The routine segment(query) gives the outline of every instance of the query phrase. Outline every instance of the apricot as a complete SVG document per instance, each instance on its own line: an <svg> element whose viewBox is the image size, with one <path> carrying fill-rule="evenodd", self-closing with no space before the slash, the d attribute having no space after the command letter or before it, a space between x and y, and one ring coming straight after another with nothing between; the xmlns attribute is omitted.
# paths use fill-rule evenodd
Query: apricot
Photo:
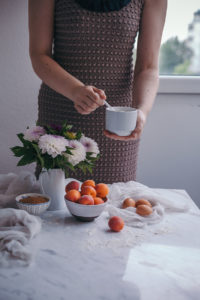
<svg viewBox="0 0 200 300"><path fill-rule="evenodd" d="M94 197L94 203L95 205L102 204L104 203L103 199L99 197Z"/></svg>
<svg viewBox="0 0 200 300"><path fill-rule="evenodd" d="M87 180L83 182L81 186L81 190L84 186L92 186L94 189L95 185L95 182L92 180Z"/></svg>
<svg viewBox="0 0 200 300"><path fill-rule="evenodd" d="M94 205L94 200L92 196L90 195L84 195L80 197L78 201L79 204L90 205Z"/></svg>
<svg viewBox="0 0 200 300"><path fill-rule="evenodd" d="M103 198L106 197L109 192L109 189L107 185L103 183L100 183L96 185L95 188L95 189L97 193L97 197Z"/></svg>
<svg viewBox="0 0 200 300"><path fill-rule="evenodd" d="M76 181L72 181L70 182L66 185L65 190L67 193L69 190L76 189L74 190L79 190L80 184Z"/></svg>
<svg viewBox="0 0 200 300"><path fill-rule="evenodd" d="M152 208L150 206L146 205L138 205L136 209L136 213L142 216L147 216L151 214L152 212Z"/></svg>
<svg viewBox="0 0 200 300"><path fill-rule="evenodd" d="M136 203L134 199L130 198L126 198L123 202L122 207L124 209L128 207L135 207L136 205Z"/></svg>
<svg viewBox="0 0 200 300"><path fill-rule="evenodd" d="M122 230L124 226L124 222L122 218L117 216L114 216L110 218L108 224L111 230L117 232L118 232Z"/></svg>
<svg viewBox="0 0 200 300"><path fill-rule="evenodd" d="M66 194L65 197L66 199L71 201L73 202L77 202L78 200L81 196L80 192L75 189L71 189L73 190L69 190Z"/></svg>
<svg viewBox="0 0 200 300"><path fill-rule="evenodd" d="M148 200L144 199L140 199L136 201L136 207L139 205L147 205L151 207L153 206L151 204Z"/></svg>
<svg viewBox="0 0 200 300"><path fill-rule="evenodd" d="M91 195L92 197L96 197L96 190L91 186L84 186L81 190L81 195Z"/></svg>

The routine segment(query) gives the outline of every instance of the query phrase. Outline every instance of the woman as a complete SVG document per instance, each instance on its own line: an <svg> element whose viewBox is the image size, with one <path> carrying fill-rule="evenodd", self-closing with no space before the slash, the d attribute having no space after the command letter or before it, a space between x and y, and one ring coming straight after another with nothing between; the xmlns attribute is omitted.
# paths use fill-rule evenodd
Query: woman
<svg viewBox="0 0 200 300"><path fill-rule="evenodd" d="M166 14L167 0L55 0L29 0L29 22L30 44L30 55L34 71L43 81L39 92L38 105L38 124L42 125L54 123L59 124L65 120L74 125L73 130L81 129L84 134L96 140L100 149L101 157L97 163L92 176L96 182L123 182L136 179L136 169L139 141L148 115L153 105L158 85L158 60L161 38ZM129 137L121 137L104 130L105 109L104 102L106 98L111 105L122 106L131 106L139 108L136 128ZM133 51L135 39L138 32L137 56L133 76ZM88 178L88 175L70 173L70 177L74 177L82 181Z"/></svg>

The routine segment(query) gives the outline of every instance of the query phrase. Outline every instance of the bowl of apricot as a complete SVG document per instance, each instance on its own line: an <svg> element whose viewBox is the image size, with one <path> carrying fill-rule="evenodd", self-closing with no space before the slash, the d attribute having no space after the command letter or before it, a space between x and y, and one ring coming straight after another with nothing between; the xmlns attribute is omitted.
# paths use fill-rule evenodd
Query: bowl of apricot
<svg viewBox="0 0 200 300"><path fill-rule="evenodd" d="M84 222L92 221L99 216L103 211L108 201L108 196L109 190L108 186L104 183L100 183L96 184L93 180L86 180L81 184L77 181L73 180L68 183L65 188L65 201L68 209L71 214L77 219L81 221L86 221Z"/></svg>

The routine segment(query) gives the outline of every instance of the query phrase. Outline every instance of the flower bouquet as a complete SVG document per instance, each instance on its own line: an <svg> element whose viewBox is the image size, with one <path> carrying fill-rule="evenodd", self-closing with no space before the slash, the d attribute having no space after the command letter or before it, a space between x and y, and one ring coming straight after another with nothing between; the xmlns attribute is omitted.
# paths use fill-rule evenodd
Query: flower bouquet
<svg viewBox="0 0 200 300"><path fill-rule="evenodd" d="M35 162L39 165L41 169L49 170L50 169L63 169L66 178L68 175L68 170L70 169L75 172L78 169L82 170L85 174L88 170L91 174L95 162L99 157L99 149L97 143L91 138L85 136L80 132L82 131L74 132L72 130L73 125L69 125L66 121L60 126L54 124L42 126L35 126L31 128L27 127L26 132L17 134L17 135L24 146L17 146L10 148L16 157L21 157L17 165L18 166L23 166Z"/></svg>

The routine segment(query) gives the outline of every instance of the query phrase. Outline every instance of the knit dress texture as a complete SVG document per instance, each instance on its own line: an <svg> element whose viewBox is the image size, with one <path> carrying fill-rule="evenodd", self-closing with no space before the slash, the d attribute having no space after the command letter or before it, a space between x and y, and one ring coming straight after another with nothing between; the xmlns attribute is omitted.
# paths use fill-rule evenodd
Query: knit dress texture
<svg viewBox="0 0 200 300"><path fill-rule="evenodd" d="M143 5L143 0L132 0L118 11L100 12L87 10L74 0L55 0L54 23L54 36L53 59L66 70L86 85L91 85L104 90L106 94L108 102L114 106L135 106L132 99L133 77L133 60L134 44L140 23ZM88 115L82 115L77 112L72 101L50 88L44 83L42 83L39 91L38 102L38 125L57 124L62 124L64 120L73 125L73 131L80 129L84 135L93 139L98 143L100 154L100 158L96 163L91 176L88 172L85 176L80 169L75 172L69 171L69 177L83 181L92 177L97 183L102 182L109 183L136 180L136 173L139 143L139 139L130 141L122 141L110 139L103 134L103 130L105 127L105 105L98 108L93 112Z"/></svg>

